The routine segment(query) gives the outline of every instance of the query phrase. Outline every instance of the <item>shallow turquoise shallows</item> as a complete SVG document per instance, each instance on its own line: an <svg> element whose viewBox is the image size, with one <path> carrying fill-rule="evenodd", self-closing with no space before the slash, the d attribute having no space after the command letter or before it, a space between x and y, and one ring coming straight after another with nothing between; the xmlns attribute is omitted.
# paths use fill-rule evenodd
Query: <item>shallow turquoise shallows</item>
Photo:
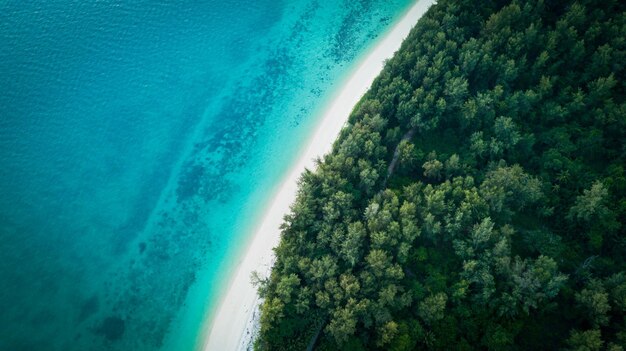
<svg viewBox="0 0 626 351"><path fill-rule="evenodd" d="M0 0L0 340L0 350L193 350L236 262L268 202L321 117L321 110L360 58L408 7L410 0L180 1L137 1Z"/></svg>

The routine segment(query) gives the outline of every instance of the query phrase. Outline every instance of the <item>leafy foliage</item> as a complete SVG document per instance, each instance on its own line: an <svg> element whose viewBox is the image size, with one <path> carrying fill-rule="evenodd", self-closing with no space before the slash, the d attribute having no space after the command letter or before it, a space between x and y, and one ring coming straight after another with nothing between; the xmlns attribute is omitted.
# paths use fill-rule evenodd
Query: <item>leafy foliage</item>
<svg viewBox="0 0 626 351"><path fill-rule="evenodd" d="M427 12L357 106L331 152L301 178L298 197L284 223L281 244L276 248L277 260L269 280L262 285L264 296L258 350L302 350L312 345L316 350L527 349L621 350L626 342L626 238L623 224L626 217L625 147L626 109L623 78L626 61L626 7L623 2L590 0L464 1L441 0Z"/></svg>

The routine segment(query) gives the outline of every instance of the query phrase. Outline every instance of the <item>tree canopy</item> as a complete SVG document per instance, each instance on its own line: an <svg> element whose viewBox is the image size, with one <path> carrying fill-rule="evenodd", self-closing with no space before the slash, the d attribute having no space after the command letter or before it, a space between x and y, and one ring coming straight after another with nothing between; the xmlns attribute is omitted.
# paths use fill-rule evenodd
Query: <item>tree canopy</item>
<svg viewBox="0 0 626 351"><path fill-rule="evenodd" d="M626 344L626 240L624 222L626 215L626 115L624 69L626 62L626 4L617 0L556 1L552 0L502 1L440 0L426 13L356 107L331 152L301 177L298 197L285 221L271 276L263 283L261 325L255 348L262 350L464 350L523 350L527 349L622 350Z"/></svg>

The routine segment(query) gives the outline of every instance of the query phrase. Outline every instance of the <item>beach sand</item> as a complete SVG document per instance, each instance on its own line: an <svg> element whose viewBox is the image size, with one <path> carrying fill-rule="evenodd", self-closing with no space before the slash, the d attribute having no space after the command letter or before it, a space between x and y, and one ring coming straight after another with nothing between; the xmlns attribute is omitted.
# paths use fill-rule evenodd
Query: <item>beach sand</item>
<svg viewBox="0 0 626 351"><path fill-rule="evenodd" d="M245 350L251 347L251 343L258 324L259 311L258 306L260 302L255 288L251 283L251 272L256 271L268 277L274 257L272 249L278 245L280 238L280 226L283 221L283 216L288 213L297 193L297 181L305 168L314 169L316 159L329 152L355 105L366 92L384 67L385 60L392 57L418 20L434 2L433 0L420 0L409 9L406 13L364 58L340 90L324 113L320 123L305 149L282 183L278 192L267 209L257 230L250 242L247 251L240 261L230 282L226 294L222 297L215 313L209 323L209 331L203 345L205 351Z"/></svg>

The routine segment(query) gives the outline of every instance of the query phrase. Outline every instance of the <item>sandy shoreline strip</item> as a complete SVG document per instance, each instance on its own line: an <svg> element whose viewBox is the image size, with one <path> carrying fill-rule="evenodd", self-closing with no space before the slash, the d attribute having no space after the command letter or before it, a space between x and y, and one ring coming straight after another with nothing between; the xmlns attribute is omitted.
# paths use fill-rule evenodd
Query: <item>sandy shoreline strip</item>
<svg viewBox="0 0 626 351"><path fill-rule="evenodd" d="M313 169L315 159L329 152L355 105L366 92L384 67L385 60L392 57L418 20L435 1L431 0L418 0L361 62L329 106L308 145L281 185L279 190L272 202L236 270L226 294L222 297L219 305L209 325L210 331L203 347L205 351L245 350L249 346L258 318L258 307L259 299L256 292L250 281L251 271L257 271L264 276L268 276L273 262L273 248L278 245L280 238L280 226L283 221L283 216L288 213L297 193L297 181L305 168Z"/></svg>

